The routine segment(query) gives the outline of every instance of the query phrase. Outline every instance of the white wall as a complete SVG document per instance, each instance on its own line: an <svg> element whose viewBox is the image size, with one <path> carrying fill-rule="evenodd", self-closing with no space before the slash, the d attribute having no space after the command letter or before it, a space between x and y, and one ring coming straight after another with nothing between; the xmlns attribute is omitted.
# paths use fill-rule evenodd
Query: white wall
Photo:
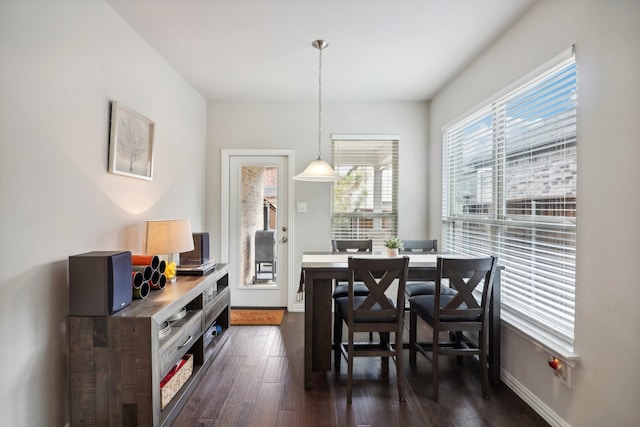
<svg viewBox="0 0 640 427"><path fill-rule="evenodd" d="M207 162L207 227L214 236L220 236L220 175L221 149L295 149L295 173L302 171L308 163L317 158L317 102L210 102L208 103ZM400 158L399 232L400 238L428 238L426 217L428 194L422 191L414 191L427 183L428 104L419 102L393 103L339 103L323 102L322 137L322 159L329 161L331 157L330 134L400 134L399 154ZM294 181L295 202L307 202L308 213L295 213L295 224L290 226L290 236L294 239L296 252L293 262L299 265L303 251L330 251L330 184ZM212 249L215 257L220 258L220 245L212 242Z"/></svg>
<svg viewBox="0 0 640 427"><path fill-rule="evenodd" d="M573 374L571 390L562 386L547 366L548 355L510 330L502 328L502 366L533 398L533 404L552 411L547 414L554 424L578 426L636 426L640 419L640 335L636 329L640 323L640 312L637 307L637 267L640 256L640 229L639 212L640 154L640 78L640 1L563 0L559 1L540 1L517 23L459 75L432 101L431 107L430 230L440 236L441 140L442 126L575 43L577 51L578 83L578 222L575 351L581 358Z"/></svg>
<svg viewBox="0 0 640 427"><path fill-rule="evenodd" d="M67 421L66 317L68 313L67 259L70 255L95 250L141 250L141 228L145 219L176 217L190 218L195 229L202 227L204 220L204 163L206 120L206 102L102 0L3 1L0 5L0 258L0 326L2 379L0 383L0 426L63 426ZM147 181L107 173L110 100L117 100L156 122L154 179Z"/></svg>

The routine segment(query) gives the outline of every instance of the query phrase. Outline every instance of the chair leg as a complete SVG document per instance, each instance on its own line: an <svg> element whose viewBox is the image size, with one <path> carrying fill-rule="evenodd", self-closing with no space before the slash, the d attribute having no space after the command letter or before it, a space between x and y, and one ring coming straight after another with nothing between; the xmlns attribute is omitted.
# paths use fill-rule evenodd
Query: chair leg
<svg viewBox="0 0 640 427"><path fill-rule="evenodd" d="M395 350L396 372L397 378L396 378L398 390L399 399L400 403L405 401L404 392L404 380L403 357L403 351L402 332L401 328L399 332L398 330L395 335Z"/></svg>
<svg viewBox="0 0 640 427"><path fill-rule="evenodd" d="M462 344L461 343L463 338L463 334L462 331L458 331L450 333L453 337L452 341L456 342L455 343L456 348L462 348ZM456 357L458 365L462 366L464 361L464 356L461 355Z"/></svg>
<svg viewBox="0 0 640 427"><path fill-rule="evenodd" d="M390 347L390 333L386 332L381 332L379 333L380 337L380 347L385 349L389 349ZM387 368L388 368L389 364L389 357L387 356L381 356L381 363L382 367Z"/></svg>
<svg viewBox="0 0 640 427"><path fill-rule="evenodd" d="M350 329L348 340L348 352L347 356L348 368L347 391L347 402L348 404L352 403L352 392L353 370L353 354L354 350L353 337L353 333Z"/></svg>
<svg viewBox="0 0 640 427"><path fill-rule="evenodd" d="M410 366L415 368L416 364L416 351L417 329L417 317L416 313L412 310L410 310L410 315L409 338L409 362Z"/></svg>
<svg viewBox="0 0 640 427"><path fill-rule="evenodd" d="M484 329L479 333L479 343L481 346L479 360L480 364L481 374L482 394L485 399L488 399L488 385L489 381L488 374L487 351L487 348Z"/></svg>
<svg viewBox="0 0 640 427"><path fill-rule="evenodd" d="M342 313L341 313L337 304L334 304L334 328L333 332L334 340L334 368L335 372L339 373L341 369L341 346L342 340L343 318Z"/></svg>
<svg viewBox="0 0 640 427"><path fill-rule="evenodd" d="M433 400L438 401L438 388L439 350L439 335L434 327L433 331L432 346L432 392Z"/></svg>

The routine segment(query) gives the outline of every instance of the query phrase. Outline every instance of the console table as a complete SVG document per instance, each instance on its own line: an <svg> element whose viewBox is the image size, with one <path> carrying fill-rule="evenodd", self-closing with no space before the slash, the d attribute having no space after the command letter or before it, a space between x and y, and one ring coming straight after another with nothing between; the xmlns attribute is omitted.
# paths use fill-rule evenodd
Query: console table
<svg viewBox="0 0 640 427"><path fill-rule="evenodd" d="M71 425L163 426L169 425L229 336L229 308L228 265L219 265L207 276L179 276L176 284L169 284L162 290L152 291L147 298L133 301L130 305L111 316L103 317L70 316L68 320L70 389L71 393ZM193 374L162 410L160 381L185 354L193 354ZM180 319L171 322L171 333L160 338L160 330L172 317Z"/></svg>

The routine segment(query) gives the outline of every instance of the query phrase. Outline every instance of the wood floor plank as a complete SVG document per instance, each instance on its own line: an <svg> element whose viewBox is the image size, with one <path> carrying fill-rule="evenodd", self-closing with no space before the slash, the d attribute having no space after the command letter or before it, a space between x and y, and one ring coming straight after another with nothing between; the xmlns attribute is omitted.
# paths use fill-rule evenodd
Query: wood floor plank
<svg viewBox="0 0 640 427"><path fill-rule="evenodd" d="M279 411L277 421L275 427L294 427L298 426L297 414L296 411Z"/></svg>
<svg viewBox="0 0 640 427"><path fill-rule="evenodd" d="M225 420L220 422L218 425L221 427L228 426L236 426L238 427L251 425L250 422L253 413L253 409L255 405L255 401L244 401L240 406L238 415L234 423L232 424Z"/></svg>
<svg viewBox="0 0 640 427"><path fill-rule="evenodd" d="M224 377L233 376L233 378L224 389L217 390L214 398L203 412L204 418L216 418L225 425L235 425L235 423L240 416L241 406L248 401L255 401L250 385L252 384L252 376L254 376L256 371L255 367L247 366L240 366L235 371L227 373ZM226 389L226 393L222 392Z"/></svg>
<svg viewBox="0 0 640 427"><path fill-rule="evenodd" d="M267 358L267 362L263 379L264 382L279 383L283 383L286 379L287 370L288 366L288 362L286 357L271 356Z"/></svg>
<svg viewBox="0 0 640 427"><path fill-rule="evenodd" d="M251 418L248 425L259 427L271 427L276 425L277 423L279 412L279 404L281 397L283 385L282 383L271 383L263 382L260 387Z"/></svg>
<svg viewBox="0 0 640 427"><path fill-rule="evenodd" d="M386 370L382 368L379 358L357 358L354 368L353 404L346 404L346 361L342 362L342 372L314 373L314 387L310 390L304 390L304 313L286 313L281 326L240 326L231 328L228 342L214 361L174 422L174 427L217 427L221 426L254 427L331 427L335 426L466 427L472 426L489 427L547 427L547 423L504 385L490 388L490 399L482 399L478 372L472 363L465 363L461 369L453 359L442 359L440 375L440 401L434 402L431 398L431 364L419 356L417 366L413 368L408 366L408 350L404 353L405 403L398 402L395 366L391 360ZM419 332L428 338L428 330Z"/></svg>

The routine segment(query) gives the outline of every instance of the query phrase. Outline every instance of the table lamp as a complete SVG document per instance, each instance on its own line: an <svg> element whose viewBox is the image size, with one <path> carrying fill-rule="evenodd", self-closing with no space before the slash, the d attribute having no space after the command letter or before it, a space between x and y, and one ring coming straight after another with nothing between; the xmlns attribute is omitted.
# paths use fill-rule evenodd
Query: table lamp
<svg viewBox="0 0 640 427"><path fill-rule="evenodd" d="M176 282L175 268L179 262L179 253L194 250L194 245L190 222L188 219L173 219L169 220L150 220L146 221L145 247L145 253L162 257L166 257L167 269L167 280L172 283Z"/></svg>

